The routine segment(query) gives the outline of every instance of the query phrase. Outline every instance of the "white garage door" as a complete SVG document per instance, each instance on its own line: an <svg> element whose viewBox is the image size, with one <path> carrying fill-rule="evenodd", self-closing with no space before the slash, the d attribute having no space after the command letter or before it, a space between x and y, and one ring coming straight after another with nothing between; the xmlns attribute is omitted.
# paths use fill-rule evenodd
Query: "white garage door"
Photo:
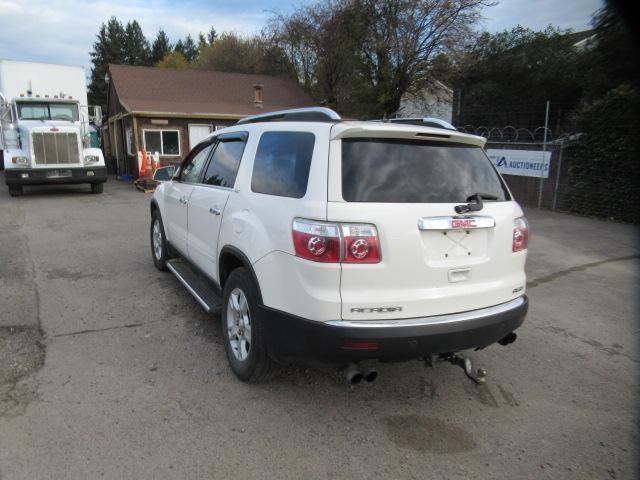
<svg viewBox="0 0 640 480"><path fill-rule="evenodd" d="M198 143L212 132L212 127L209 125L202 125L190 124L188 128L189 132L189 145L191 149Z"/></svg>

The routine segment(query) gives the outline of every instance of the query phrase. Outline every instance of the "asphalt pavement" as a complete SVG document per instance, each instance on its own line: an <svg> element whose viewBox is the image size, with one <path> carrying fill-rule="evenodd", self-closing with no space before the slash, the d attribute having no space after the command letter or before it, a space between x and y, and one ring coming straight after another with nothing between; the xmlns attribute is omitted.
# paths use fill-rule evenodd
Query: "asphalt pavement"
<svg viewBox="0 0 640 480"><path fill-rule="evenodd" d="M255 385L239 382L228 369L217 318L208 316L171 274L155 270L148 245L149 196L110 178L102 195L92 195L88 186L31 187L22 198L10 198L0 176L0 480L13 479L174 478L295 479L629 479L638 477L639 371L639 322L640 252L639 227L530 209L531 237L528 267L530 311L514 345L493 346L471 355L488 372L487 385L476 387L459 368L443 363L430 370L418 362L380 365L376 383L351 387L338 372L292 367L270 382Z"/></svg>

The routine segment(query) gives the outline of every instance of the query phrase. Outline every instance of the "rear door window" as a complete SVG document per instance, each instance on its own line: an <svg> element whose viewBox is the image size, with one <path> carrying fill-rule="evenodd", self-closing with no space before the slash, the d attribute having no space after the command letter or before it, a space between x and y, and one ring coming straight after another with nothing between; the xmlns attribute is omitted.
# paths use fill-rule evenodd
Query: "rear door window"
<svg viewBox="0 0 640 480"><path fill-rule="evenodd" d="M501 179L482 148L470 145L440 142L430 142L396 139L361 138L342 140L342 192L344 200L351 202L397 203L457 203L466 202L469 197L477 192L495 195L500 202L509 199L507 191Z"/></svg>
<svg viewBox="0 0 640 480"><path fill-rule="evenodd" d="M267 132L262 135L258 146L254 163L251 184L251 188L253 192L286 197L301 198L306 194L310 167L315 141L315 135L308 132Z"/></svg>

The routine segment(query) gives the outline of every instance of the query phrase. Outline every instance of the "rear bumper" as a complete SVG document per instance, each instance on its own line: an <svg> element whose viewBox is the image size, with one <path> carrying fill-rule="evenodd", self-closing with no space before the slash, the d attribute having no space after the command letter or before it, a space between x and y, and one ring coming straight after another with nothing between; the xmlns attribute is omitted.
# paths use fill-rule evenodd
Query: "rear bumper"
<svg viewBox="0 0 640 480"><path fill-rule="evenodd" d="M27 169L9 169L5 170L5 181L7 185L36 185L59 184L92 183L102 183L107 181L107 172L106 167L102 166L96 167L68 168L49 168ZM70 171L72 176L54 177L47 177L48 173L54 171ZM23 174L28 174L28 177L23 178Z"/></svg>
<svg viewBox="0 0 640 480"><path fill-rule="evenodd" d="M439 354L489 346L511 333L523 323L528 309L528 300L525 295L509 302L483 309L441 316L396 320L340 321L319 322L306 320L264 307L262 317L266 324L265 332L268 351L277 360L286 362L299 359L318 364L339 364L368 359L376 359L384 361L404 361Z"/></svg>

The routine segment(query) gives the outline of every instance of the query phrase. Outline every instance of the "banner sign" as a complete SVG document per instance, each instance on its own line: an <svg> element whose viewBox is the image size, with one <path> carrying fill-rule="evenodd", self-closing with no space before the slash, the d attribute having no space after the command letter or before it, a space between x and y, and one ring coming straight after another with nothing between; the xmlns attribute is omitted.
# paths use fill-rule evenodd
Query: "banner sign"
<svg viewBox="0 0 640 480"><path fill-rule="evenodd" d="M548 178L549 174L551 151L526 150L487 149L487 154L496 167L498 171L502 174L533 177L540 178Z"/></svg>

